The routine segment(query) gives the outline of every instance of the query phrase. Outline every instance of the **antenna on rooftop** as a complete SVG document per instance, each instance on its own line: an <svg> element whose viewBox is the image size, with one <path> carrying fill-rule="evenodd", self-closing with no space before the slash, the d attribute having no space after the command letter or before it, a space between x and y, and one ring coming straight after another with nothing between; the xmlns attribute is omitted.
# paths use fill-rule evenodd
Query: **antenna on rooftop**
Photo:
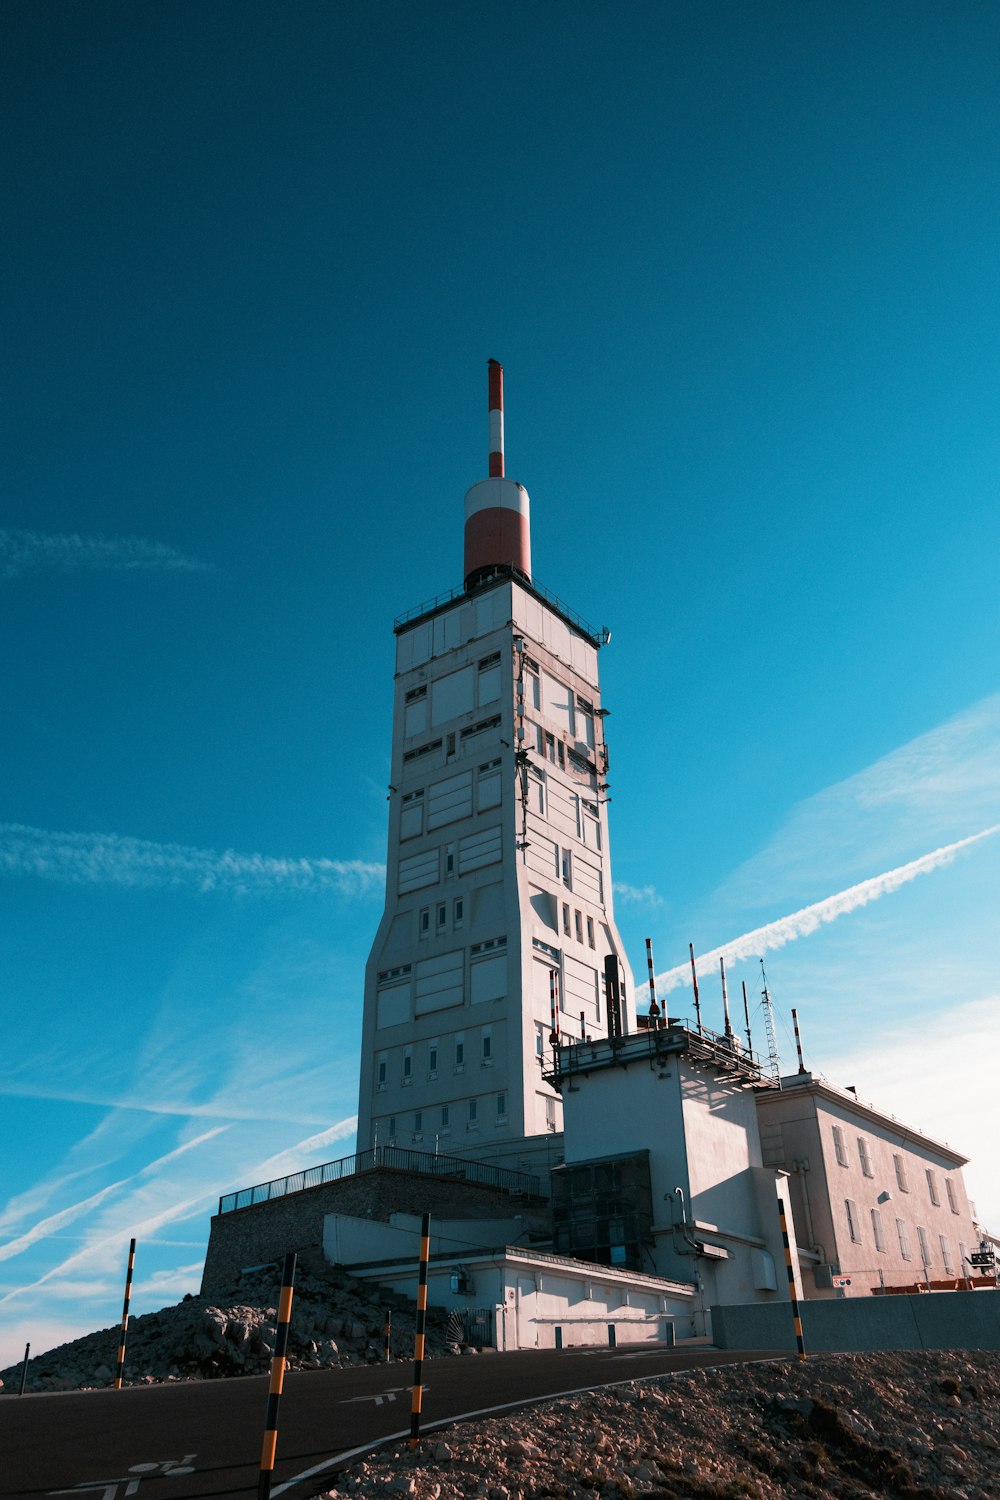
<svg viewBox="0 0 1000 1500"><path fill-rule="evenodd" d="M658 1024L660 1009L656 998L655 987L653 953L651 941L648 937L645 941L646 947L650 1001L649 1012L651 1026L655 1029Z"/></svg>
<svg viewBox="0 0 1000 1500"><path fill-rule="evenodd" d="M798 1073L803 1074L807 1072L804 1062L798 1022L797 1012L795 1008L791 1010L798 1061Z"/></svg>
<svg viewBox="0 0 1000 1500"><path fill-rule="evenodd" d="M773 1007L767 984L763 958L761 958L760 963L762 979L762 1003L766 1038L768 1047L768 1066L771 1077L780 1081L780 1060L777 1047L775 1031Z"/></svg>
<svg viewBox="0 0 1000 1500"><path fill-rule="evenodd" d="M725 969L724 958L720 956L720 966L724 1015L724 1032L726 1040L731 1043L733 1039L733 1032L730 1019Z"/></svg>
<svg viewBox="0 0 1000 1500"><path fill-rule="evenodd" d="M752 1056L752 1045L750 1021L746 982L742 980L742 990L748 1053Z"/></svg>
<svg viewBox="0 0 1000 1500"><path fill-rule="evenodd" d="M697 1029L700 1035L702 1028L698 983L694 951L693 944L689 943L689 948L693 987L695 1012Z"/></svg>

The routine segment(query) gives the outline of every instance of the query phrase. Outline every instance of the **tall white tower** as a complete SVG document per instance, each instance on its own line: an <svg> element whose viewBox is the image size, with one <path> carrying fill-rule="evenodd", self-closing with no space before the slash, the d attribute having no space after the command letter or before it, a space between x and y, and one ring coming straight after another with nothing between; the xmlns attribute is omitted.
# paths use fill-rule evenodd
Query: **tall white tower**
<svg viewBox="0 0 1000 1500"><path fill-rule="evenodd" d="M531 578L528 493L504 475L503 368L489 361L490 474L465 495L465 587L398 618L386 901L366 971L357 1149L387 1144L445 1154L459 1148L486 1161L508 1154L515 1139L561 1129L561 1100L542 1078L542 1056L550 1060L552 1024L566 1040L626 1029L633 984L613 915L605 792L608 761L598 679L598 653L603 638Z"/></svg>

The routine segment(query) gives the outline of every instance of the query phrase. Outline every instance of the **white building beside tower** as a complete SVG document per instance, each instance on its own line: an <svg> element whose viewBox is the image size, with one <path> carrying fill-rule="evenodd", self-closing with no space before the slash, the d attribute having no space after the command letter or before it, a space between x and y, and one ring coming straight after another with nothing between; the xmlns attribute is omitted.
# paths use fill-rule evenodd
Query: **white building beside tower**
<svg viewBox="0 0 1000 1500"><path fill-rule="evenodd" d="M613 913L605 792L607 764L597 658L603 638L531 579L528 492L504 476L502 370L493 360L489 366L490 474L466 494L464 587L398 619L385 909L366 969L357 1150L379 1144L447 1154L459 1150L485 1160L509 1158L517 1140L562 1130L561 1099L542 1076L542 1053L550 1055L554 1008L562 1040L628 1029L631 977Z"/></svg>

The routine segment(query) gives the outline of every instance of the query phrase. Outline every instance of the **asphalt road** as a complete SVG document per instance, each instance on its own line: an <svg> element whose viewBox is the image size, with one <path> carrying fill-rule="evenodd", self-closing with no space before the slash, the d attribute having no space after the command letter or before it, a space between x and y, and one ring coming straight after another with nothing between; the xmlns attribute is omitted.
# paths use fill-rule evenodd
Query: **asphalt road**
<svg viewBox="0 0 1000 1500"><path fill-rule="evenodd" d="M0 1397L0 1500L37 1500L41 1497L72 1494L87 1500L192 1500L213 1496L256 1496L268 1378L260 1377L74 1393ZM422 1432L456 1419L565 1392L702 1366L789 1355L645 1345L634 1347L519 1352L425 1361ZM409 1430L411 1366L402 1361L389 1365L295 1373L286 1376L280 1411L277 1454L272 1494L302 1500L331 1485L339 1458Z"/></svg>

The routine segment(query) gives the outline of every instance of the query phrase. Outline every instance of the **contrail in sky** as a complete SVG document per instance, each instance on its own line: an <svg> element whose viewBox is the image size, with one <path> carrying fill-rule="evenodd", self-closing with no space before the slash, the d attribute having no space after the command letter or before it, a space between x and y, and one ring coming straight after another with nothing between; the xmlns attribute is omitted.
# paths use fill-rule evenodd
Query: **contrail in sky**
<svg viewBox="0 0 1000 1500"><path fill-rule="evenodd" d="M999 823L976 834L942 847L901 866L855 885L734 939L710 951L697 955L699 962L706 963L721 958L736 960L778 949L826 924L899 888L917 877L951 861L961 851L1000 832ZM656 986L668 992L687 980L691 974L687 963L677 966L656 977Z"/></svg>
<svg viewBox="0 0 1000 1500"><path fill-rule="evenodd" d="M13 578L30 572L49 571L129 571L214 572L212 564L188 557L161 543L135 537L81 536L77 534L49 534L26 530L0 528L0 578Z"/></svg>
<svg viewBox="0 0 1000 1500"><path fill-rule="evenodd" d="M31 876L78 885L111 885L131 887L185 887L201 892L226 891L250 895L278 890L310 892L333 890L345 895L364 895L377 888L385 877L383 864L316 858L291 859L152 842L111 833L52 832L17 824L0 824L0 876Z"/></svg>

